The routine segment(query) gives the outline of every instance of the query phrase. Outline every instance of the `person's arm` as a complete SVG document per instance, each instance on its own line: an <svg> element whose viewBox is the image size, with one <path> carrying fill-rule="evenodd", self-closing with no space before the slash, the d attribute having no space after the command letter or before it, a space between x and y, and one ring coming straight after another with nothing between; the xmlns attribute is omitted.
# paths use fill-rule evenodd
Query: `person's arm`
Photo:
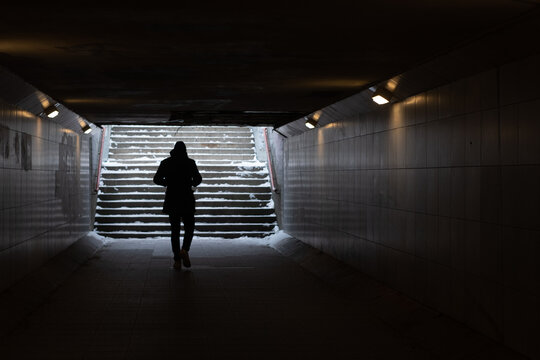
<svg viewBox="0 0 540 360"><path fill-rule="evenodd" d="M194 160L193 162L193 171L192 182L192 186L198 186L202 181L202 177L199 172L196 164Z"/></svg>
<svg viewBox="0 0 540 360"><path fill-rule="evenodd" d="M153 182L158 185L165 186L167 186L167 184L165 176L163 167L163 163L160 163L160 164L156 173L153 178Z"/></svg>

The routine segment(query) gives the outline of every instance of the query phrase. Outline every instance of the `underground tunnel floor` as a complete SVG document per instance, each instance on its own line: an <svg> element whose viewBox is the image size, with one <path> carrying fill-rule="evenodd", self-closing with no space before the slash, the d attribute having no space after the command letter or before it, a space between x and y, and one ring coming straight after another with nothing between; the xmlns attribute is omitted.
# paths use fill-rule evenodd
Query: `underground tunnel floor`
<svg viewBox="0 0 540 360"><path fill-rule="evenodd" d="M518 355L460 324L431 311L368 279L360 279L355 294L345 293L316 277L291 259L282 255L269 246L256 241L194 240L191 253L193 267L189 270L173 270L168 239L158 240L111 240L92 258L74 273L18 328L2 341L1 359L283 359L522 359Z"/></svg>

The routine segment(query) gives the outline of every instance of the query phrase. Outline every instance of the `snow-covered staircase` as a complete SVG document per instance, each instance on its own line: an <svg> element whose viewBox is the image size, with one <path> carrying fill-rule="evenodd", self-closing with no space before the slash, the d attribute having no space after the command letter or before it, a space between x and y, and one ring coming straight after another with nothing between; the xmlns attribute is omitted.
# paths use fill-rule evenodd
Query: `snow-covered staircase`
<svg viewBox="0 0 540 360"><path fill-rule="evenodd" d="M116 238L170 237L170 227L167 216L161 212L164 196L164 188L154 184L152 180L160 161L168 156L176 141L181 140L186 143L189 157L195 160L203 179L195 193L197 210L195 236L231 238L244 237L263 237L273 233L276 223L266 164L256 161L253 134L249 127L206 127L126 126L112 126L111 141L108 160L103 165L102 181L98 198L95 227L98 233L104 236Z"/></svg>

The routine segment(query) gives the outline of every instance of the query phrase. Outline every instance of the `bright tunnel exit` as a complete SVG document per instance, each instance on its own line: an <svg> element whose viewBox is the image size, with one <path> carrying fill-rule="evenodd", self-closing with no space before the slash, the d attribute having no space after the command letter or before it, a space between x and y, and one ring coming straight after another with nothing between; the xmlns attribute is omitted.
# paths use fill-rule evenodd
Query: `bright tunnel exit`
<svg viewBox="0 0 540 360"><path fill-rule="evenodd" d="M167 158L176 141L182 140L186 145L188 156L195 160L203 179L201 184L195 189L196 206L195 223L195 237L229 238L252 237L262 238L273 234L277 228L268 170L264 157L258 156L254 128L234 126L150 126L114 125L109 127L108 155L103 161L95 220L95 229L99 235L111 238L166 238L170 236L170 228L167 215L162 213L165 189L151 181L162 159Z"/></svg>

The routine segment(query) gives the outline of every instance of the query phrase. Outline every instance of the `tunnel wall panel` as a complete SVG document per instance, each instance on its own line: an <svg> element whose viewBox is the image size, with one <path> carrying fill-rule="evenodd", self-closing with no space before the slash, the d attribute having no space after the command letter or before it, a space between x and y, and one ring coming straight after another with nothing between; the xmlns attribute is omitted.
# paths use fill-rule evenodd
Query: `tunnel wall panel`
<svg viewBox="0 0 540 360"><path fill-rule="evenodd" d="M50 119L39 114L42 108L40 102L47 97L22 80L2 69L0 76L3 85L0 90L0 262L1 271L0 291L4 290L40 266L87 233L91 228L91 199L96 167L95 155L96 147L91 145L99 136L99 131L95 131L90 135L84 135L78 122L79 116L60 106L62 112L57 119ZM21 101L7 95L14 93L25 95Z"/></svg>
<svg viewBox="0 0 540 360"><path fill-rule="evenodd" d="M540 358L540 349L537 340L540 335L540 143L540 94L539 87L521 84L540 84L540 56L536 55L460 79L368 112L347 117L287 139L284 145L284 170L282 200L284 230L302 241L338 258L411 297L465 323L475 329L531 357Z"/></svg>

